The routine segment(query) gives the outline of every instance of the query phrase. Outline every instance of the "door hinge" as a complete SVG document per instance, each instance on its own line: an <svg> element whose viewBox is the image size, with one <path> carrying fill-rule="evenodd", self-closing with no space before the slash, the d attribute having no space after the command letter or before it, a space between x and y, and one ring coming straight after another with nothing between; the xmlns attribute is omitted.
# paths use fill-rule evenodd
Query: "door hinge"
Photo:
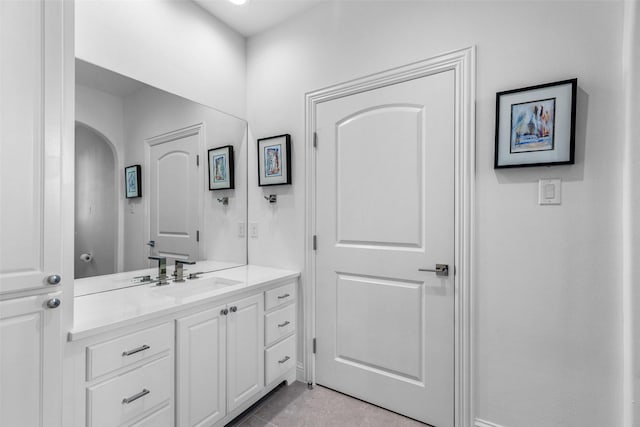
<svg viewBox="0 0 640 427"><path fill-rule="evenodd" d="M197 230L196 233L196 242L199 242L200 238L199 234L199 230Z"/></svg>
<svg viewBox="0 0 640 427"><path fill-rule="evenodd" d="M313 338L312 345L312 350L313 354L316 354L317 347L317 343L316 338Z"/></svg>
<svg viewBox="0 0 640 427"><path fill-rule="evenodd" d="M317 250L317 236L315 235L313 235L312 240L312 247L314 251Z"/></svg>
<svg viewBox="0 0 640 427"><path fill-rule="evenodd" d="M196 155L196 164L199 168L199 155Z"/></svg>
<svg viewBox="0 0 640 427"><path fill-rule="evenodd" d="M318 138L317 132L314 132L313 137L313 147L316 148L317 148Z"/></svg>

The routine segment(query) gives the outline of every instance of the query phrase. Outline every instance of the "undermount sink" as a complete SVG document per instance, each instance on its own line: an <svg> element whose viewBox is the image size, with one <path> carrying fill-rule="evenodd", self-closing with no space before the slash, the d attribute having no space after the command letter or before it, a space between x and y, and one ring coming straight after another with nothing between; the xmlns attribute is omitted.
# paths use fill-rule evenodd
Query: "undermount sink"
<svg viewBox="0 0 640 427"><path fill-rule="evenodd" d="M224 288L242 283L239 281L221 278L214 278L191 280L187 280L184 282L172 282L168 285L157 286L153 284L153 290L168 296L177 297L186 297Z"/></svg>

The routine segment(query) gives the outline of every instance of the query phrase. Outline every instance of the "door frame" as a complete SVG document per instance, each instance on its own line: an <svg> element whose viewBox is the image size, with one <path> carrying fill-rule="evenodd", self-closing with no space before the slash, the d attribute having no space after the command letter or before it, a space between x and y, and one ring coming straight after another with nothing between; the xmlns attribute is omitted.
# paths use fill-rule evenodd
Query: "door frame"
<svg viewBox="0 0 640 427"><path fill-rule="evenodd" d="M454 235L455 242L454 291L454 426L459 427L473 427L473 368L472 363L473 349L473 299L472 274L474 266L475 224L475 96L476 74L476 47L472 46L432 57L428 59L367 76L305 94L305 157L306 161L305 228L305 270L302 276L302 285L304 304L303 366L297 368L309 385L315 384L315 356L313 348L316 326L316 259L313 247L313 237L316 233L316 154L314 146L317 107L321 103L375 89L447 71L454 71L455 98L454 163L455 180L454 193L455 206Z"/></svg>
<svg viewBox="0 0 640 427"><path fill-rule="evenodd" d="M198 229L202 237L205 233L204 226L204 180L205 176L203 172L205 168L201 167L203 161L205 130L205 123L198 123L193 125L178 129L159 135L145 139L144 150L145 148L146 170L144 173L145 177L143 181L143 190L147 197L144 197L144 226L145 240L147 243L150 239L151 232L150 228L151 224L150 215L150 200L151 148L153 146L195 135L198 135L198 142L197 155L200 156L200 165L197 172L198 178L197 188L198 196ZM202 254L206 253L205 242L201 239L198 246L198 258L202 258Z"/></svg>

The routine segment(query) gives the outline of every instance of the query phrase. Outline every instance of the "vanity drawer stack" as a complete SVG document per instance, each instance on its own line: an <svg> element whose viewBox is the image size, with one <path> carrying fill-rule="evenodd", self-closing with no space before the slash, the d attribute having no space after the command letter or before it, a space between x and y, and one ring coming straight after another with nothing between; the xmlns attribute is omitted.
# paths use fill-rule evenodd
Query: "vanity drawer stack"
<svg viewBox="0 0 640 427"><path fill-rule="evenodd" d="M296 366L296 348L297 288L297 281L284 285L265 292L265 369L265 382L267 386Z"/></svg>
<svg viewBox="0 0 640 427"><path fill-rule="evenodd" d="M160 325L86 346L86 423L87 427L142 426L173 426L173 416L174 328L173 323L165 323Z"/></svg>

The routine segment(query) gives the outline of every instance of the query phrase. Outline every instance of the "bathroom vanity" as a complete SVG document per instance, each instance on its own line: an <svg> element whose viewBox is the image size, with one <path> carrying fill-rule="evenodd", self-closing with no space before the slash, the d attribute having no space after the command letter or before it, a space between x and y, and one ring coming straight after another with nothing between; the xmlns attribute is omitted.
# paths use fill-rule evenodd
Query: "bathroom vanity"
<svg viewBox="0 0 640 427"><path fill-rule="evenodd" d="M222 426L237 416L283 381L294 382L296 375L296 327L298 284L298 272L249 265L204 274L200 278L162 286L144 284L108 291L75 296L73 329L69 332L65 368L74 408L67 412L64 426L174 426L214 426Z"/></svg>

